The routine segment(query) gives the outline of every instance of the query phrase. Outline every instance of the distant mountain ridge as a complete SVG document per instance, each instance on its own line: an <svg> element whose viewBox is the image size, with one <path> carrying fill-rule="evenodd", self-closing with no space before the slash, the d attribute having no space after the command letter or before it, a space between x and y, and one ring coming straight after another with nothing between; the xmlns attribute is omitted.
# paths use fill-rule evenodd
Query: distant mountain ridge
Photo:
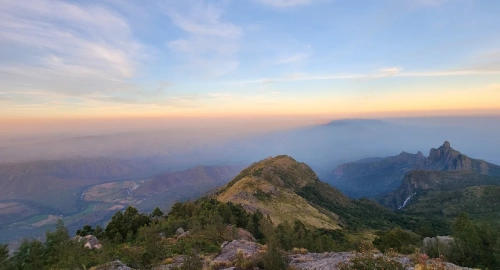
<svg viewBox="0 0 500 270"><path fill-rule="evenodd" d="M133 190L131 194L135 196L148 195L161 193L172 189L181 187L207 185L213 187L224 185L241 171L245 167L234 165L229 165L225 166L197 166L197 167L181 171L169 172L157 175L151 179L140 185L137 189Z"/></svg>
<svg viewBox="0 0 500 270"><path fill-rule="evenodd" d="M500 166L486 162L485 160L473 159L453 149L448 141L445 141L443 145L437 149L432 148L427 159L417 163L415 165L412 169L433 170L451 171L452 170L468 170L488 175L500 175Z"/></svg>
<svg viewBox="0 0 500 270"><path fill-rule="evenodd" d="M379 197L393 191L400 185L402 180L407 173L416 170L436 170L443 171L460 170L471 171L487 175L500 175L500 166L477 159L473 159L453 149L447 140L444 144L437 149L432 148L427 159L420 151L416 154L412 154L404 152L398 155L384 158L369 158L341 165L331 172L327 179L328 182L337 187L351 197L361 197L365 196L375 198Z"/></svg>
<svg viewBox="0 0 500 270"><path fill-rule="evenodd" d="M154 171L153 165L139 161L99 158L86 159L56 160L16 163L12 163L0 164L0 198L5 199L14 199L25 198L47 192L79 187L107 181L144 177L146 175Z"/></svg>
<svg viewBox="0 0 500 270"><path fill-rule="evenodd" d="M441 192L456 191L462 190L469 187L491 185L500 185L500 176L491 176L468 170L434 171L416 170L408 173L404 178L399 188L385 197L382 201L384 205L394 210L403 208L408 205L415 195L429 191Z"/></svg>

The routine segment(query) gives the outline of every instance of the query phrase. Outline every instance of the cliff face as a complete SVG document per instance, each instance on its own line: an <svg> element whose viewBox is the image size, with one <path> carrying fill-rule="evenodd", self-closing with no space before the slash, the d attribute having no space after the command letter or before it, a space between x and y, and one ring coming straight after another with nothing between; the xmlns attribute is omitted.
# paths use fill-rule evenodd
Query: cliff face
<svg viewBox="0 0 500 270"><path fill-rule="evenodd" d="M409 173L405 176L399 188L385 197L381 202L386 206L392 209L402 209L408 206L409 203L415 201L431 192L458 192L470 187L490 185L500 185L500 177L496 176L490 176L467 170L441 171L435 171L417 170Z"/></svg>

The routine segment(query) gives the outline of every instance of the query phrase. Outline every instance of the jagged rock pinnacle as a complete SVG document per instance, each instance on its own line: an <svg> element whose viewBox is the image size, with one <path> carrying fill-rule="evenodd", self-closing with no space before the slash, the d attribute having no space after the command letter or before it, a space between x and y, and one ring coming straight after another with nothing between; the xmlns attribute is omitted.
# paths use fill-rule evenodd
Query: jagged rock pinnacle
<svg viewBox="0 0 500 270"><path fill-rule="evenodd" d="M451 148L451 146L449 142L447 141L445 141L443 145L444 148Z"/></svg>

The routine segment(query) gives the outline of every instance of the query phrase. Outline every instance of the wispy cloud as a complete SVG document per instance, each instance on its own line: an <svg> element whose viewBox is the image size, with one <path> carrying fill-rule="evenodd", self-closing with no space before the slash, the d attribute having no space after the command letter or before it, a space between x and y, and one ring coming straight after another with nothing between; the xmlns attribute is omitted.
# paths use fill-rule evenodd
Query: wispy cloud
<svg viewBox="0 0 500 270"><path fill-rule="evenodd" d="M222 7L206 3L200 0L187 0L179 2L168 2L168 4L162 6L164 11L170 18L174 24L186 33L187 37L167 42L168 46L171 50L185 54L185 58L183 62L189 62L188 68L201 73L205 76L219 76L230 72L237 68L239 64L235 57L239 49L239 41L243 33L240 27L232 23L223 21L222 17L223 11Z"/></svg>
<svg viewBox="0 0 500 270"><path fill-rule="evenodd" d="M285 8L298 6L302 6L307 5L315 1L313 0L255 0L257 1L265 5L266 5L278 8Z"/></svg>
<svg viewBox="0 0 500 270"><path fill-rule="evenodd" d="M443 4L449 0L412 0L413 3L420 6L438 6Z"/></svg>
<svg viewBox="0 0 500 270"><path fill-rule="evenodd" d="M288 64L302 62L309 58L311 54L308 52L304 53L299 53L283 57L279 58L275 61L275 64Z"/></svg>
<svg viewBox="0 0 500 270"><path fill-rule="evenodd" d="M390 68L383 68L371 73L346 73L324 74L309 74L303 73L287 75L282 77L266 78L252 80L228 82L228 84L245 84L268 83L274 83L294 81L309 81L332 80L344 80L342 79L355 80L378 79L393 77L432 77L455 76L489 75L500 74L500 70L471 70L427 71L416 71L402 72L403 69L398 67L392 67Z"/></svg>
<svg viewBox="0 0 500 270"><path fill-rule="evenodd" d="M127 21L119 14L103 6L59 1L39 0L35 1L2 1L0 8L0 41L3 50L10 53L0 55L0 78L3 87L8 91L16 92L31 91L34 87L43 92L57 92L62 94L79 96L91 93L115 93L125 91L137 91L136 87L127 81L136 75L140 63L147 57L145 46L134 39Z"/></svg>

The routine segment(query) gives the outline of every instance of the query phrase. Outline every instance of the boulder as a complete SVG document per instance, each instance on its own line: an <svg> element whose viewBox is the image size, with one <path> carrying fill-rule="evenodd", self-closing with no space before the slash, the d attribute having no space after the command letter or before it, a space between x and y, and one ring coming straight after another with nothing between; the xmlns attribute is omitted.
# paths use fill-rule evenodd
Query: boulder
<svg viewBox="0 0 500 270"><path fill-rule="evenodd" d="M298 254L294 254L289 256L290 265L298 269L305 269L328 270L332 270L337 269L337 265L343 262L345 263L355 256L355 253L351 252L339 252L337 253L314 253Z"/></svg>
<svg viewBox="0 0 500 270"><path fill-rule="evenodd" d="M183 228L181 227L179 227L176 231L176 235L180 235L184 233L185 232Z"/></svg>
<svg viewBox="0 0 500 270"><path fill-rule="evenodd" d="M237 240L244 240L252 242L256 242L256 240L254 236L248 231L244 229L240 228L237 228L235 234L236 241Z"/></svg>
<svg viewBox="0 0 500 270"><path fill-rule="evenodd" d="M222 247L221 253L211 261L216 264L220 264L226 262L232 262L236 260L238 252L242 252L245 258L253 258L257 257L260 253L264 252L263 246L257 243L244 240L234 240Z"/></svg>
<svg viewBox="0 0 500 270"><path fill-rule="evenodd" d="M294 269L305 269L328 270L339 270L339 263L349 263L350 260L356 256L356 252L333 252L329 253L317 253L293 254L288 256L290 264ZM388 256L381 253L374 253L370 255L376 257L383 256L388 259L396 261L402 264L405 270L423 270L422 266L418 265L416 266L412 259L408 256L404 255ZM472 270L471 268L460 267L453 264L432 259L426 261L427 269L442 269L437 266L443 266L443 269Z"/></svg>
<svg viewBox="0 0 500 270"><path fill-rule="evenodd" d="M98 238L93 235L86 235L85 237L77 236L74 237L70 240L74 241L84 243L84 247L91 249L101 249L102 247L101 243L100 245Z"/></svg>
<svg viewBox="0 0 500 270"><path fill-rule="evenodd" d="M449 257L452 253L452 249L454 245L454 238L449 236L438 236L436 237L427 237L423 239L423 246L422 244L423 253L427 254L434 257L440 257L441 255L445 257Z"/></svg>
<svg viewBox="0 0 500 270"><path fill-rule="evenodd" d="M119 260L115 260L115 261L91 268L90 270L134 270L120 261Z"/></svg>

